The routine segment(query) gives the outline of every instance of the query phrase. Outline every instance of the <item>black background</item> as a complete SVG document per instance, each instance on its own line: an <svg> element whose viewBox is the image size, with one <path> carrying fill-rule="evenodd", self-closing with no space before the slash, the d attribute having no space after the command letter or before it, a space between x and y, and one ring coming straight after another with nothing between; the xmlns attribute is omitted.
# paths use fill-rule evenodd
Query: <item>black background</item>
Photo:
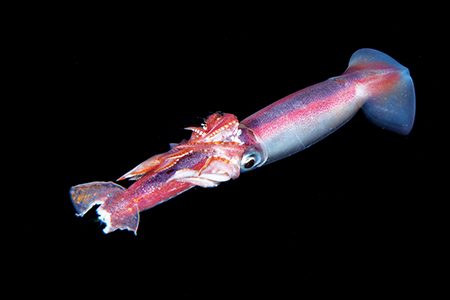
<svg viewBox="0 0 450 300"><path fill-rule="evenodd" d="M435 217L436 183L425 183L434 176L432 160L441 149L433 144L441 137L436 132L440 127L435 104L439 101L444 78L436 75L445 50L442 41L443 20L436 14L440 9L401 12L379 6L350 13L345 7L285 8L260 12L254 8L230 7L182 7L175 5L171 8L106 6L98 7L64 7L49 18L41 18L38 29L30 25L31 48L24 51L34 62L38 96L25 108L32 122L23 155L39 165L33 170L34 182L38 182L17 226L22 265L18 277L39 278L46 272L52 275L40 288L44 290L57 281L76 294L91 285L97 292L129 293L143 291L149 298L156 295L303 295L312 288L315 293L381 293L392 288L397 292L424 290L422 284L432 259L433 234L440 221ZM344 72L352 52L366 46L387 53L409 69L415 83L417 100L416 122L411 135L404 137L377 128L359 114L333 135L299 154L249 173L213 189L196 188L141 214L138 235L119 231L105 236L93 210L82 219L76 217L68 195L70 186L96 180L114 180L151 155L167 151L169 142L177 142L190 135L181 128L201 123L203 118L216 111L232 112L240 119L290 93Z"/></svg>

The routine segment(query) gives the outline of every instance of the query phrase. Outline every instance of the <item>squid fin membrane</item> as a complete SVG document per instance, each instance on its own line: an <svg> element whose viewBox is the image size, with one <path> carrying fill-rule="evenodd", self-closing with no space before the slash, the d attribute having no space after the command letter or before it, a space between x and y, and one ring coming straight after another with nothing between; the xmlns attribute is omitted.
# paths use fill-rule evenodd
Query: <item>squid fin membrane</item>
<svg viewBox="0 0 450 300"><path fill-rule="evenodd" d="M361 49L352 54L346 74L355 70L386 72L390 72L398 77L391 86L380 85L362 108L366 116L371 122L380 127L397 133L405 135L409 134L412 129L415 117L415 109L416 105L414 85L408 69L389 56L379 51L371 49Z"/></svg>
<svg viewBox="0 0 450 300"><path fill-rule="evenodd" d="M124 192L125 188L119 185L112 182L89 182L91 183L82 184L74 186L70 189L70 193L71 199L76 211L77 216L82 216L88 211L95 205L99 204L103 204L107 199L121 195Z"/></svg>

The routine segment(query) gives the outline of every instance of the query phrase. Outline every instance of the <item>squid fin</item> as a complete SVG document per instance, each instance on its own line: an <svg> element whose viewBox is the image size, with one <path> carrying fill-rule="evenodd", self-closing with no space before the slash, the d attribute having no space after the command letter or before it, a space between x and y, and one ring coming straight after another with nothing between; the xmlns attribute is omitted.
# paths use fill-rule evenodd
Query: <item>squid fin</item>
<svg viewBox="0 0 450 300"><path fill-rule="evenodd" d="M118 196L124 192L125 188L112 182L89 182L91 183L82 184L71 187L70 192L71 199L76 211L77 216L82 216L88 211L96 204L103 204L107 199Z"/></svg>
<svg viewBox="0 0 450 300"><path fill-rule="evenodd" d="M414 85L408 69L400 64L389 56L379 51L371 49L360 49L353 54L350 60L349 67L346 73L352 72L354 70L361 70L387 72L395 75L393 79L382 85L381 89L377 89L362 108L367 118L373 123L378 126L400 134L407 135L412 129L415 117L415 94Z"/></svg>

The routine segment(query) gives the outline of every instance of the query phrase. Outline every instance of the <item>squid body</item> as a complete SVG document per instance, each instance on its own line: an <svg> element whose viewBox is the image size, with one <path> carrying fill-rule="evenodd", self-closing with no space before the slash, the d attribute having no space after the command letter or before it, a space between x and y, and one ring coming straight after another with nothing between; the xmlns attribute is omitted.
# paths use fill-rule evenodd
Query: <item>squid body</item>
<svg viewBox="0 0 450 300"><path fill-rule="evenodd" d="M345 123L361 108L370 121L383 128L405 135L411 131L415 115L415 95L413 82L406 68L384 53L371 49L360 49L352 55L347 70L341 75L298 91L268 106L239 122L235 115L224 113L215 113L208 117L200 127L188 127L192 132L190 139L171 146L168 152L153 156L122 176L119 180L127 179L136 181L127 189L113 182L94 182L78 185L71 188L70 193L77 215L82 216L95 205L101 205L97 208L98 218L106 224L103 232L108 233L119 229L132 231L136 234L139 222L139 213L165 201L195 186L214 187L221 183L238 177L241 172L249 171L301 151L333 132Z"/></svg>

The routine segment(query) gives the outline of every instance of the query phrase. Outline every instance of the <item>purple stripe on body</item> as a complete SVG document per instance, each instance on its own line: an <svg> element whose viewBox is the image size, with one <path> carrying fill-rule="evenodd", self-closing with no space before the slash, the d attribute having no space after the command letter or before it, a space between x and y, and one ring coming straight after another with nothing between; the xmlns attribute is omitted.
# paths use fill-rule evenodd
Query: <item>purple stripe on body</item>
<svg viewBox="0 0 450 300"><path fill-rule="evenodd" d="M308 106L322 100L328 99L332 99L338 92L342 92L344 88L351 88L351 85L347 78L339 76L303 89L285 97L251 115L242 121L243 124L251 129L255 132L258 132L269 123L281 121L280 119L292 113L292 112L307 109Z"/></svg>

